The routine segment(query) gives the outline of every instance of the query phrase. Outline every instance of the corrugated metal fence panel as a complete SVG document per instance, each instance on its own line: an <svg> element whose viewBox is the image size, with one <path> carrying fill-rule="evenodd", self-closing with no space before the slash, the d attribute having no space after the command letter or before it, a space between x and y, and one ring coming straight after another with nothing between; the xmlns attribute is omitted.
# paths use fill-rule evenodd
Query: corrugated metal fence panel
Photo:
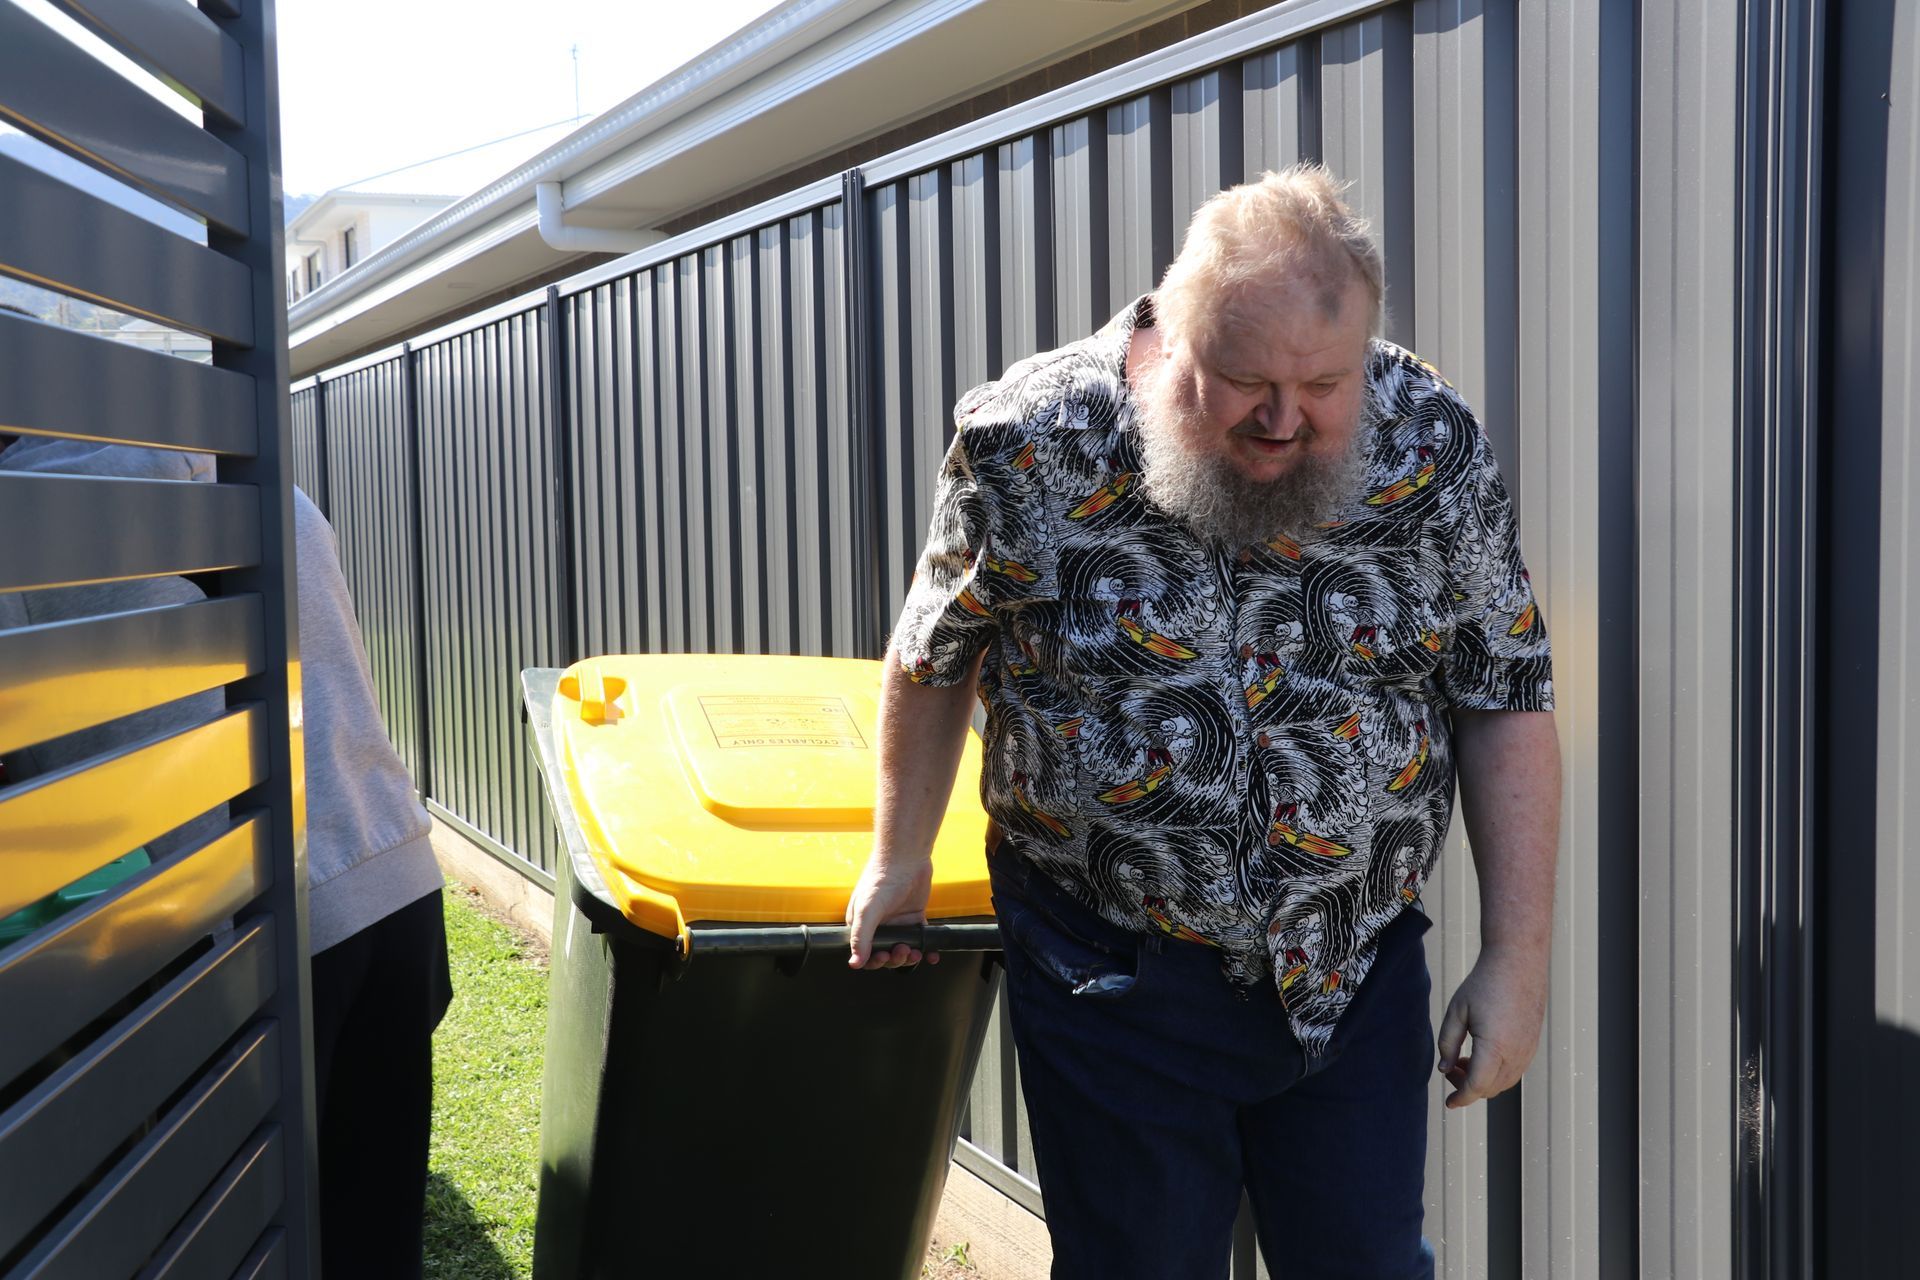
<svg viewBox="0 0 1920 1280"><path fill-rule="evenodd" d="M1523 12L1521 27L1520 153L1521 307L1519 451L1507 464L1516 480L1523 546L1553 634L1558 721L1565 769L1552 979L1542 1057L1530 1072L1523 1095L1528 1211L1522 1216L1521 1275L1542 1280L1597 1276L1595 985L1592 906L1597 894L1595 717L1599 695L1594 612L1598 573L1593 546L1599 431L1591 359L1599 341L1591 301L1598 286L1595 216L1597 201L1598 14L1581 0L1552 0Z"/></svg>
<svg viewBox="0 0 1920 1280"><path fill-rule="evenodd" d="M1725 36L1738 19L1732 0L1643 9L1641 168L1672 179L1643 184L1639 214L1639 674L1640 872L1639 1001L1640 1275L1662 1280L1733 1275L1731 1166L1736 1135L1736 1097L1727 1089L1700 1086L1736 1076L1732 1020L1734 855L1729 817L1734 780L1728 732L1735 694L1725 626L1733 611L1734 492L1727 460L1736 453L1734 354L1736 257L1726 228L1735 224L1737 49Z"/></svg>
<svg viewBox="0 0 1920 1280"><path fill-rule="evenodd" d="M560 661L553 622L561 609L552 560L555 537L551 480L556 468L553 427L546 407L545 309L520 313L416 352L423 468L426 664L433 712L429 794L443 809L504 851L513 851L550 876L557 838L543 809L517 692L518 671Z"/></svg>
<svg viewBox="0 0 1920 1280"><path fill-rule="evenodd" d="M402 357L325 381L318 389L325 398L326 421L339 424L325 434L326 475L341 477L329 519L335 530L342 570L353 597L381 713L390 738L423 791L417 655L416 570L412 548L414 475L408 406L408 374Z"/></svg>
<svg viewBox="0 0 1920 1280"><path fill-rule="evenodd" d="M827 206L568 297L562 303L569 327L568 414L574 441L574 538L578 553L577 621L582 652L786 652L847 655L859 651L851 628L850 567L857 559L847 518L853 485L846 417L839 208Z"/></svg>
<svg viewBox="0 0 1920 1280"><path fill-rule="evenodd" d="M1247 179L1320 157L1318 42L1310 39L1293 42L1248 58L1242 66L1243 176Z"/></svg>
<svg viewBox="0 0 1920 1280"><path fill-rule="evenodd" d="M697 368L701 394L699 415L689 412L688 428L699 435L705 451L707 478L703 496L707 547L707 578L709 594L709 651L742 653L738 611L745 556L736 557L736 548L741 547L739 496L735 483L744 424L739 420L728 373L729 347L726 245L712 245L698 255L699 290L686 293L690 326L698 327Z"/></svg>
<svg viewBox="0 0 1920 1280"><path fill-rule="evenodd" d="M997 231L988 242L994 249L986 269L995 273L998 302L997 331L991 333L986 352L987 372L981 373L964 361L956 370L956 383L969 388L1016 361L1055 345L1055 299L1052 284L1055 254L1052 232L1056 216L1050 146L1053 130L999 146L994 156Z"/></svg>
<svg viewBox="0 0 1920 1280"><path fill-rule="evenodd" d="M1245 156L1243 64L1232 63L1203 75L1176 83L1171 89L1170 160L1172 175L1169 216L1169 243L1176 249L1193 214L1213 193L1241 182Z"/></svg>
<svg viewBox="0 0 1920 1280"><path fill-rule="evenodd" d="M663 428L678 435L680 467L667 473L679 489L679 506L686 558L684 635L690 652L713 652L720 643L714 628L714 594L723 584L717 580L709 502L716 446L724 448L725 440L714 441L707 433L709 413L721 410L709 404L706 359L707 327L702 295L704 280L702 253L682 256L671 268L672 291L664 314L675 329L673 372L677 394L664 412Z"/></svg>
<svg viewBox="0 0 1920 1280"><path fill-rule="evenodd" d="M288 414L272 3L219 19L180 5L170 28L181 40L143 51L153 75L115 70L14 6L0 12L0 115L97 166L101 182L135 182L216 224L204 244L127 214L113 201L11 159L0 214L0 272L85 299L138 307L213 335L210 367L132 349L101 336L9 316L0 325L0 417L9 434L86 440L63 475L48 454L15 453L0 482L0 750L10 757L0 792L0 919L34 907L40 922L0 943L0 1267L9 1280L35 1276L231 1275L268 1253L296 1280L315 1274L313 1121L300 791L293 478L315 460L311 430L300 459ZM205 53L238 77L200 125L150 98L199 80ZM210 451L217 465L211 484L148 479L146 446ZM136 850L152 861L72 910L51 911L43 899ZM140 7L101 6L89 26L116 50L143 48Z"/></svg>
<svg viewBox="0 0 1920 1280"><path fill-rule="evenodd" d="M801 635L799 557L807 554L804 535L811 526L795 521L804 476L820 470L817 456L804 469L801 464L802 443L794 438L793 381L789 366L792 351L788 271L789 248L783 226L763 227L739 242L739 251L752 267L740 304L743 343L750 342L755 355L739 372L750 385L761 434L760 513L764 551L764 614L759 630L765 652L806 653Z"/></svg>
<svg viewBox="0 0 1920 1280"><path fill-rule="evenodd" d="M1611 942L1637 928L1633 710L1636 704L1630 535L1635 519L1631 450L1623 436L1632 419L1632 13L1590 0L1556 0L1519 10L1519 439L1511 474L1516 476L1523 544L1555 636L1555 682L1565 774L1552 974L1544 1049L1522 1092L1524 1166L1521 1273L1553 1278L1632 1274L1635 1239L1631 1190L1622 1222L1609 1190L1637 1145L1610 1146L1635 1120L1613 1110L1613 1089L1637 1071L1631 1001L1626 1026L1608 1022L1627 975L1613 960ZM1607 917L1624 898L1629 915Z"/></svg>
<svg viewBox="0 0 1920 1280"><path fill-rule="evenodd" d="M1171 90L1159 89L1111 106L1104 113L1107 205L1105 210L1107 313L1094 317L1094 327L1105 322L1111 312L1152 289L1174 256L1178 232L1171 221L1172 180Z"/></svg>
<svg viewBox="0 0 1920 1280"><path fill-rule="evenodd" d="M1370 220L1386 263L1387 337L1409 345L1415 311L1413 233L1412 6L1403 3L1329 30L1321 39L1319 77L1322 160L1351 185L1347 199Z"/></svg>
<svg viewBox="0 0 1920 1280"><path fill-rule="evenodd" d="M875 354L873 400L877 439L882 540L881 578L885 601L883 615L889 622L897 617L914 565L930 481L914 473L913 462L932 463L925 450L926 427L915 421L913 366L911 239L907 220L916 200L927 200L927 184L938 180L925 176L868 190L869 243L874 247L870 279ZM922 309L938 306L938 300L921 300Z"/></svg>
<svg viewBox="0 0 1920 1280"><path fill-rule="evenodd" d="M1471 0L1422 0L1414 6L1410 148L1414 223L1413 306L1394 308L1419 351L1443 370L1478 411L1510 475L1513 469L1512 372L1513 246L1487 218L1503 195L1511 202L1513 159L1510 146L1498 154L1484 116L1504 108L1495 86L1511 85L1511 60L1490 77L1485 45L1493 21ZM1495 1106L1512 1107L1512 1099L1450 1113L1441 1108L1446 1082L1435 1079L1429 1138L1427 1231L1437 1244L1444 1277L1483 1274L1489 1246L1489 1161L1499 1164L1510 1188L1514 1150L1489 1150L1489 1117ZM1479 950L1479 898L1471 859L1458 812L1438 870L1422 895L1436 925L1428 936L1433 1022L1438 1027L1449 999L1470 970ZM1503 335L1508 342L1494 362L1489 349ZM1503 380L1505 397L1490 398L1490 386ZM1511 1207L1507 1211L1501 1234L1511 1234Z"/></svg>
<svg viewBox="0 0 1920 1280"><path fill-rule="evenodd" d="M644 501L645 485L655 480L659 465L644 466L636 450L640 439L639 415L651 409L652 294L650 277L620 279L566 300L568 413L570 429L574 528L568 533L578 551L574 570L575 636L582 655L658 649L658 538L642 536L657 505ZM650 644L641 641L646 618L653 618L656 633ZM643 560L641 545L657 550Z"/></svg>
<svg viewBox="0 0 1920 1280"><path fill-rule="evenodd" d="M656 372L657 392L651 429L643 428L646 437L658 439L658 468L649 484L663 555L659 608L664 618L664 652L689 652L698 644L689 622L693 573L683 492L694 463L684 457L687 444L681 421L678 343L681 331L674 266L670 263L645 274L652 303L654 346L639 355L643 363L650 359Z"/></svg>
<svg viewBox="0 0 1920 1280"><path fill-rule="evenodd" d="M325 468L325 449L321 423L321 392L317 383L294 393L290 396L294 470L294 483L305 492L320 510L330 517Z"/></svg>
<svg viewBox="0 0 1920 1280"><path fill-rule="evenodd" d="M1084 117L1055 126L1048 134L1053 200L1052 241L1052 289L1058 341L1061 336L1091 332L1108 317L1110 296L1104 264L1107 224L1105 132L1095 121Z"/></svg>
<svg viewBox="0 0 1920 1280"><path fill-rule="evenodd" d="M729 440L732 481L728 486L737 554L728 558L738 576L733 586L734 645L742 653L766 653L770 618L766 592L768 577L786 572L786 564L773 562L773 546L767 537L767 429L760 397L762 358L756 321L758 257L753 235L734 236L723 248L725 301L723 339L729 356L720 369L731 403Z"/></svg>

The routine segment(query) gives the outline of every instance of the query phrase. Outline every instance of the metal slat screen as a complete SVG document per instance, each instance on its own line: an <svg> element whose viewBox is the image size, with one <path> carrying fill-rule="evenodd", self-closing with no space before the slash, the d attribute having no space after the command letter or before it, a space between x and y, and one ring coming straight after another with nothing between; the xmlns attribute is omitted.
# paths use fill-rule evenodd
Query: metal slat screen
<svg viewBox="0 0 1920 1280"><path fill-rule="evenodd" d="M298 637L291 578L294 473L325 494L318 453L296 449L288 410L272 2L253 0L237 15L153 0L86 11L88 34L72 36L17 12L0 19L0 113L40 142L12 152L0 234L0 272L67 299L30 318L6 315L0 362L0 431L20 439L0 456L0 993L0 1277L254 1274L271 1257L279 1275L314 1275L312 1125L297 699ZM71 305L88 315L119 307L211 341L210 364L117 343L104 325L53 327ZM64 178L79 161L130 188L110 203ZM131 54L154 74L139 85L95 56L102 43ZM149 196L167 207L152 219L125 212Z"/></svg>

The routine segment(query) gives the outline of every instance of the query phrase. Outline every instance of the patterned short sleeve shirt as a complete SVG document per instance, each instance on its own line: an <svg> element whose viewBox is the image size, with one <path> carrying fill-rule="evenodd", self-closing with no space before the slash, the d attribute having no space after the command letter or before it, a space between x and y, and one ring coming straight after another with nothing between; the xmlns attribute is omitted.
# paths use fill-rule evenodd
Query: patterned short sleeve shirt
<svg viewBox="0 0 1920 1280"><path fill-rule="evenodd" d="M1364 491L1311 535L1232 551L1204 542L1145 500L1125 359L1134 328L1151 322L1151 299L1141 299L1093 337L1022 362L960 400L926 546L892 642L907 675L932 687L960 681L984 649L979 691L987 712L982 802L1022 855L1114 924L1219 947L1230 979L1276 981L1296 1037L1318 1054L1370 967L1382 928L1419 897L1450 823L1454 783L1449 710L1551 710L1549 641L1518 546L1512 504L1482 429L1464 401L1431 366L1392 344L1374 342L1366 369L1378 415Z"/></svg>

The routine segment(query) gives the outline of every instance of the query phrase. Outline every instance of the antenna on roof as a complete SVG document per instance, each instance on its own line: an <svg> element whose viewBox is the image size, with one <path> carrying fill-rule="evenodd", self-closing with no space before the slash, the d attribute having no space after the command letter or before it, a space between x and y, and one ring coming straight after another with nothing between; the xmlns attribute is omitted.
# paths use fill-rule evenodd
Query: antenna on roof
<svg viewBox="0 0 1920 1280"><path fill-rule="evenodd" d="M579 46L576 41L570 48L573 64L574 95L575 101L575 122L581 118L580 86L579 69Z"/></svg>

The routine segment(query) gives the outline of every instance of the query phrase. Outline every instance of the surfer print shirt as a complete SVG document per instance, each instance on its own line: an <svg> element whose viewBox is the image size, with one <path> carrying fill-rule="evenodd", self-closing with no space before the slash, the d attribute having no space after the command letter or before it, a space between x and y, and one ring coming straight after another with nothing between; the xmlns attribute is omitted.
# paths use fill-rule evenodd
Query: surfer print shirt
<svg viewBox="0 0 1920 1280"><path fill-rule="evenodd" d="M1125 359L1133 330L1152 325L1151 297L1140 299L1091 338L1026 360L959 400L955 436L939 477L929 537L892 640L895 658L913 681L938 688L963 680L983 649L979 694L987 712L982 802L1022 856L1116 925L1218 947L1233 982L1276 981L1295 1036L1310 1054L1321 1053L1375 958L1380 930L1417 901L1449 827L1454 789L1450 709L1550 711L1553 701L1549 639L1518 548L1512 502L1477 418L1436 370L1400 347L1374 341L1366 370L1378 415L1363 492L1309 535L1234 550L1205 542L1145 499Z"/></svg>

